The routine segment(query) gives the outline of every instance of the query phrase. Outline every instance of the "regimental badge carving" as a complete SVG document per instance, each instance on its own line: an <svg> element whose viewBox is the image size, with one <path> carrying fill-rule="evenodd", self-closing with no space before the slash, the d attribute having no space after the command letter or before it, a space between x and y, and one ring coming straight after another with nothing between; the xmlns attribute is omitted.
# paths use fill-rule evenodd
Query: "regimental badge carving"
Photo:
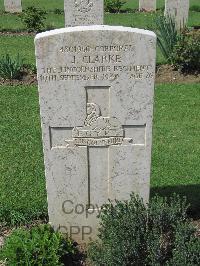
<svg viewBox="0 0 200 266"><path fill-rule="evenodd" d="M133 140L130 138L124 138L124 131L118 119L114 117L103 117L101 114L101 110L99 106L95 103L87 103L87 115L84 124L84 126L80 127L74 127L72 131L72 136L73 140L66 140L68 146L107 146L124 144L125 145L132 143Z"/></svg>
<svg viewBox="0 0 200 266"><path fill-rule="evenodd" d="M92 8L94 4L91 0L75 0L75 8L80 12L86 13L90 11Z"/></svg>

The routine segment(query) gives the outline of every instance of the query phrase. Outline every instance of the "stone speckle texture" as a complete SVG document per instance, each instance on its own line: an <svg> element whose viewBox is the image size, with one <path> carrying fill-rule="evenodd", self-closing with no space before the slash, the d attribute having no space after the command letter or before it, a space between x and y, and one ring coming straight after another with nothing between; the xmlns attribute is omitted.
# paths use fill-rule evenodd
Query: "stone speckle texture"
<svg viewBox="0 0 200 266"><path fill-rule="evenodd" d="M4 0L4 5L6 13L7 12L14 13L18 13L22 12L22 9L21 0Z"/></svg>
<svg viewBox="0 0 200 266"><path fill-rule="evenodd" d="M173 18L175 18L175 22L176 22L177 29L180 29L184 27L187 22L189 13L189 0L165 0L165 16L170 16Z"/></svg>
<svg viewBox="0 0 200 266"><path fill-rule="evenodd" d="M156 0L139 0L139 10L152 11L156 11Z"/></svg>
<svg viewBox="0 0 200 266"><path fill-rule="evenodd" d="M103 24L104 10L104 0L64 0L65 18L65 27L76 26L99 25Z"/></svg>
<svg viewBox="0 0 200 266"><path fill-rule="evenodd" d="M153 32L132 28L108 26L83 26L56 30L44 33L38 34L35 39L41 118L48 199L49 218L52 225L63 232L67 231L72 238L79 242L88 242L96 237L97 233L98 223L96 216L100 210L102 204L107 202L108 199L128 200L131 192L138 193L147 202L149 198L152 133L153 103L155 72L156 44L156 37Z"/></svg>

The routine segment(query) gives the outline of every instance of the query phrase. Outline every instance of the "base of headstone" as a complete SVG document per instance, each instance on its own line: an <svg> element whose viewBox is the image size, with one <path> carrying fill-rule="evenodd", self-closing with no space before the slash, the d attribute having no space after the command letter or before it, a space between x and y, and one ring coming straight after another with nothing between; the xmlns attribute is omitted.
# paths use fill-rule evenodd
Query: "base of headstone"
<svg viewBox="0 0 200 266"><path fill-rule="evenodd" d="M79 0L71 1L73 0L64 0L65 20L65 27L81 26L96 25L101 25L103 24L104 16L104 0L89 0L85 1Z"/></svg>
<svg viewBox="0 0 200 266"><path fill-rule="evenodd" d="M164 14L166 17L170 17L174 20L176 24L176 28L179 30L183 28L184 28L187 23L189 14L189 0L165 0L165 10Z"/></svg>
<svg viewBox="0 0 200 266"><path fill-rule="evenodd" d="M143 11L148 12L156 11L156 0L139 0L139 11Z"/></svg>
<svg viewBox="0 0 200 266"><path fill-rule="evenodd" d="M22 11L22 9L21 0L4 0L4 2L5 12L12 13L21 13Z"/></svg>

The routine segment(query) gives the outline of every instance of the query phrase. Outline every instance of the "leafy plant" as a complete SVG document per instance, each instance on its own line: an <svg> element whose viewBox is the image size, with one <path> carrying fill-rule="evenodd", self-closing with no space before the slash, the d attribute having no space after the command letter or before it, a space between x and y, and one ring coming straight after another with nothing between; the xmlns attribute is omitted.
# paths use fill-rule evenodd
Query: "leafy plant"
<svg viewBox="0 0 200 266"><path fill-rule="evenodd" d="M155 22L156 22L158 42L158 45L163 55L167 60L170 64L171 62L171 56L175 46L180 38L179 33L176 28L175 20L172 17L168 16L157 16Z"/></svg>
<svg viewBox="0 0 200 266"><path fill-rule="evenodd" d="M44 22L46 18L46 11L42 10L42 9L31 6L32 7L29 7L24 11L20 17L22 21L25 25L29 32L35 31L37 32L41 31L44 26Z"/></svg>
<svg viewBox="0 0 200 266"><path fill-rule="evenodd" d="M122 7L126 2L125 1L117 0L105 0L104 3L105 7L105 11L111 13L119 13Z"/></svg>
<svg viewBox="0 0 200 266"><path fill-rule="evenodd" d="M37 69L36 65L32 64L25 64L23 65L26 70L28 70L29 73L33 74L37 74Z"/></svg>
<svg viewBox="0 0 200 266"><path fill-rule="evenodd" d="M175 265L180 266L186 265L190 266L195 265L200 265L200 239L194 236L195 229L191 226L187 224L181 223L177 226L177 228L175 238L175 242L174 244L175 248L173 248L172 254L172 258L169 262L168 265L173 266Z"/></svg>
<svg viewBox="0 0 200 266"><path fill-rule="evenodd" d="M140 198L132 194L130 201L118 201L104 205L100 214L99 241L94 242L89 246L88 255L91 261L95 265L121 266L140 265L200 265L194 263L199 262L200 246L200 239L194 236L195 229L191 225L187 217L186 212L188 207L186 203L186 199L181 199L179 196L175 195L168 200L157 196L152 199L147 207ZM174 263L176 257L182 264ZM180 258L184 254L184 258Z"/></svg>
<svg viewBox="0 0 200 266"><path fill-rule="evenodd" d="M199 73L200 71L200 33L196 32L198 33L182 33L181 37L175 46L172 54L171 57L172 62L175 67L179 69L183 72L195 72Z"/></svg>
<svg viewBox="0 0 200 266"><path fill-rule="evenodd" d="M12 59L9 54L7 54L1 58L0 59L0 77L4 78L5 79L19 79L21 75L21 73L23 66L24 59L21 59L18 53L17 57L14 59Z"/></svg>
<svg viewBox="0 0 200 266"><path fill-rule="evenodd" d="M24 266L29 265L52 265L59 266L64 265L63 263L64 257L72 255L75 251L71 241L68 239L64 239L60 233L54 232L50 225L41 225L39 226L33 227L30 231L22 229L16 229L7 239L4 246L2 251L1 258L6 259L8 265L20 265Z"/></svg>
<svg viewBox="0 0 200 266"><path fill-rule="evenodd" d="M53 14L62 14L63 12L63 10L58 8L55 8L53 12L55 13Z"/></svg>
<svg viewBox="0 0 200 266"><path fill-rule="evenodd" d="M198 5L193 5L190 7L190 11L200 12L200 6Z"/></svg>

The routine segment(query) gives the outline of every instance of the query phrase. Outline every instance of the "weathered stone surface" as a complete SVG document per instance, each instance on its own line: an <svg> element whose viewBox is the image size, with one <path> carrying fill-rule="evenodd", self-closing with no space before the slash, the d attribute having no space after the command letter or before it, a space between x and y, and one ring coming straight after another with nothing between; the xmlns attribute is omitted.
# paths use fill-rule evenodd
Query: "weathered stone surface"
<svg viewBox="0 0 200 266"><path fill-rule="evenodd" d="M156 11L156 0L139 0L139 10L152 11Z"/></svg>
<svg viewBox="0 0 200 266"><path fill-rule="evenodd" d="M65 18L65 27L76 26L99 25L103 24L104 10L104 1L102 0L64 0Z"/></svg>
<svg viewBox="0 0 200 266"><path fill-rule="evenodd" d="M156 46L156 37L153 32L123 27L99 26L86 26L67 28L39 34L35 38L41 115L45 164L50 222L54 227L70 234L78 242L88 242L90 238L94 239L96 235L98 222L96 216L103 204L109 199L127 200L131 192L137 193L147 201L149 197L152 133L153 100L154 90Z"/></svg>
<svg viewBox="0 0 200 266"><path fill-rule="evenodd" d="M4 0L4 5L6 13L7 12L14 13L18 13L22 12L22 9L21 0Z"/></svg>
<svg viewBox="0 0 200 266"><path fill-rule="evenodd" d="M187 22L189 13L189 0L165 0L165 16L171 16L169 17L175 18L176 25L178 29L183 28Z"/></svg>

